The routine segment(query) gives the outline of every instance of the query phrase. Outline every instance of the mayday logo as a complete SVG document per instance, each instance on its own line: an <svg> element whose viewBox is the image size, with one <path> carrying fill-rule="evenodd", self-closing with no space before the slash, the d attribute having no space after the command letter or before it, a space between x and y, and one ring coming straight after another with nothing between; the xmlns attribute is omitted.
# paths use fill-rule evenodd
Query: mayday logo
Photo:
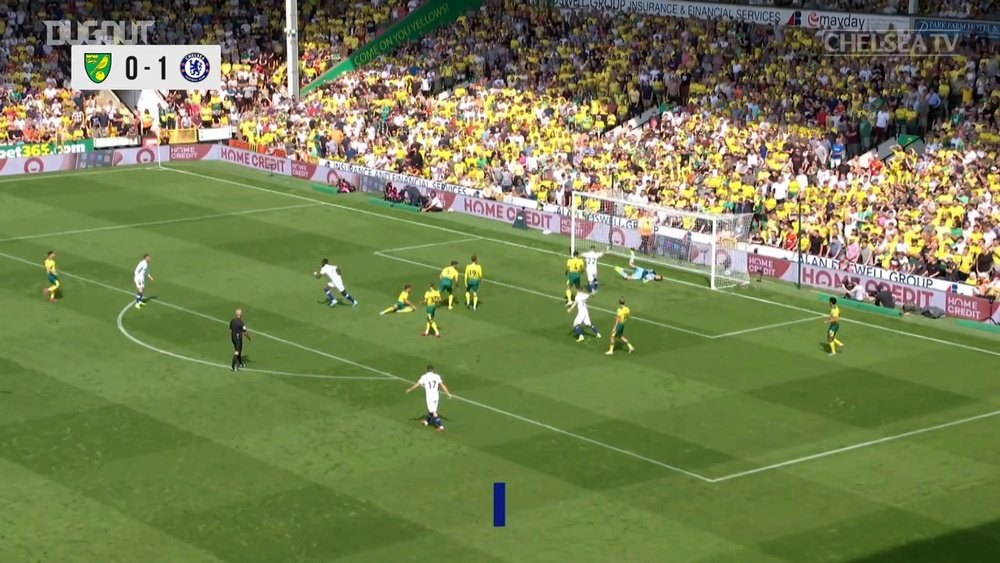
<svg viewBox="0 0 1000 563"><path fill-rule="evenodd" d="M851 30L859 31L876 23L870 18L857 16L850 14L839 14L811 11L807 11L804 18L802 11L794 11L785 22L785 26L796 27L806 27L816 29Z"/></svg>
<svg viewBox="0 0 1000 563"><path fill-rule="evenodd" d="M148 29L154 26L155 21L102 21L90 20L76 23L66 20L50 20L42 22L46 25L46 44L52 46L77 45L99 45L122 44L127 45L148 44Z"/></svg>
<svg viewBox="0 0 1000 563"><path fill-rule="evenodd" d="M883 33L873 32L861 32L835 31L826 33L823 39L823 48L827 56L852 57L952 57L958 54L960 36L953 33L916 33L908 31Z"/></svg>

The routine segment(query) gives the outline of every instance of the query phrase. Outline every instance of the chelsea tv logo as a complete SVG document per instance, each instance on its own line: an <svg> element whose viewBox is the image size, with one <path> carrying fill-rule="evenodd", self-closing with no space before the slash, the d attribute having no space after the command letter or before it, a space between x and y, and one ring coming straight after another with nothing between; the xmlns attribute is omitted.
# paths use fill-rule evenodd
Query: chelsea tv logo
<svg viewBox="0 0 1000 563"><path fill-rule="evenodd" d="M180 65L181 76L188 81L195 83L200 82L208 77L210 66L208 58L200 53L195 52L187 55L182 58Z"/></svg>

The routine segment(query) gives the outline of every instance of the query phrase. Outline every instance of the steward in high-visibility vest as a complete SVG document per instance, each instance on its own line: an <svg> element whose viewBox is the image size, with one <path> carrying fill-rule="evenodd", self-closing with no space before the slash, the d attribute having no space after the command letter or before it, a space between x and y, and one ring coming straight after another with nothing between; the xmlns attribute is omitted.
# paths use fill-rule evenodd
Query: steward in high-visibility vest
<svg viewBox="0 0 1000 563"><path fill-rule="evenodd" d="M641 238L641 242L639 252L648 254L652 252L652 242L655 228L653 219L648 215L643 215L639 220L639 233Z"/></svg>

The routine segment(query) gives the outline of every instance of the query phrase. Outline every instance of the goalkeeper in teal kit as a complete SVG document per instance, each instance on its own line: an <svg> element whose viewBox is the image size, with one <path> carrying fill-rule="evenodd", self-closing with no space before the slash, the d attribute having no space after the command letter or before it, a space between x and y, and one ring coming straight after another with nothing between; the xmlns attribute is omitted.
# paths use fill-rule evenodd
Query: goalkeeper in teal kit
<svg viewBox="0 0 1000 563"><path fill-rule="evenodd" d="M636 265L634 261L635 255L634 250L630 254L629 268L616 267L615 269L618 274L625 279L647 283L651 281L662 281L663 277L657 274L655 270L649 269Z"/></svg>

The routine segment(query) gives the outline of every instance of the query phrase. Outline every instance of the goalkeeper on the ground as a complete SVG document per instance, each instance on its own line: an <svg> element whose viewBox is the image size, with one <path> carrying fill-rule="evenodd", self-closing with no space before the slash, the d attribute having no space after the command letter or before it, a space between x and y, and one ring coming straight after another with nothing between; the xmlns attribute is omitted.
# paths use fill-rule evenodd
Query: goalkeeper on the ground
<svg viewBox="0 0 1000 563"><path fill-rule="evenodd" d="M615 269L618 274L623 278L628 280L639 281L646 283L653 281L662 281L663 277L657 274L655 270L644 268L635 264L635 252L631 250L630 255L629 268L617 267Z"/></svg>

